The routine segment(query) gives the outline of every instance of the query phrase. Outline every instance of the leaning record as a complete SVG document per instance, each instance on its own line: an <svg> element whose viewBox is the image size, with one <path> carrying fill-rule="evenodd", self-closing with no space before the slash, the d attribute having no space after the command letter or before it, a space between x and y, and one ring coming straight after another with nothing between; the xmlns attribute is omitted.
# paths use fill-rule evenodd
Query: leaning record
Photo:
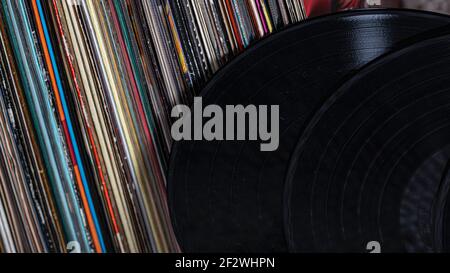
<svg viewBox="0 0 450 273"><path fill-rule="evenodd" d="M400 43L423 32L444 26L450 22L449 17L430 13L410 11L371 10L342 13L310 20L274 35L258 43L220 71L203 92L203 107L214 104L224 107L228 105L280 105L280 135L279 148L274 152L261 152L259 141L182 141L174 145L169 173L168 190L170 207L175 231L183 250L189 252L283 252L288 249L283 228L283 201L284 183L290 158L306 122L344 79L368 63L392 50Z"/></svg>
<svg viewBox="0 0 450 273"><path fill-rule="evenodd" d="M367 244L375 242L383 252L439 252L448 251L448 208L446 200L448 193L448 166L450 152L450 35L426 40L386 56L368 66L341 87L320 109L304 131L293 157L286 184L286 223L289 246L293 252L365 252Z"/></svg>

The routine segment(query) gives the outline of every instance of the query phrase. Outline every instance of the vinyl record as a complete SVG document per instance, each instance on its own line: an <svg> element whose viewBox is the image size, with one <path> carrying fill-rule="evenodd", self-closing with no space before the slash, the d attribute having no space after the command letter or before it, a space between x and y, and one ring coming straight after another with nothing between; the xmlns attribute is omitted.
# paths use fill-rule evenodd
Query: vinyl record
<svg viewBox="0 0 450 273"><path fill-rule="evenodd" d="M366 252L369 242L378 242L382 252L406 252L421 253L445 251L448 232L446 228L446 201L448 194L448 165L450 154L450 36L443 36L417 43L382 58L364 69L340 88L321 108L305 130L294 153L286 184L286 223L288 240L291 250L297 252Z"/></svg>
<svg viewBox="0 0 450 273"><path fill-rule="evenodd" d="M450 204L448 201L448 196L450 192L450 160L449 160L444 171L438 192L437 200L435 203L438 205L434 206L438 209L435 213L433 218L435 222L435 236L434 238L437 243L437 248L446 253L450 253L450 235L448 231L450 223Z"/></svg>
<svg viewBox="0 0 450 273"><path fill-rule="evenodd" d="M450 23L449 17L424 12L375 10L342 13L314 19L288 29L258 43L218 73L203 92L203 107L213 104L220 105L280 105L280 146L276 152L260 152L260 142L226 141L185 141L174 144L169 174L169 199L173 222L180 244L185 252L283 252L287 250L283 224L283 201L284 183L291 154L294 149L305 123L331 94L342 80L371 61L393 49L399 42L424 32Z"/></svg>

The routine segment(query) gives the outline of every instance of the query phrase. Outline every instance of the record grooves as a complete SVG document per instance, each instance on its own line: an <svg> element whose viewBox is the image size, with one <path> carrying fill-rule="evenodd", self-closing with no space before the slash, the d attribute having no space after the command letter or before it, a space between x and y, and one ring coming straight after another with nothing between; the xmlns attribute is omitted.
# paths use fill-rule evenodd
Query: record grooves
<svg viewBox="0 0 450 273"><path fill-rule="evenodd" d="M442 252L442 238L448 238L448 232L437 219L447 211L445 201L448 190L447 180L450 140L450 35L423 41L384 57L370 65L346 83L328 100L311 121L302 136L293 156L286 184L286 226L290 249L295 252L364 252L366 243L372 241L380 242L384 252Z"/></svg>
<svg viewBox="0 0 450 273"><path fill-rule="evenodd" d="M181 142L174 145L169 174L169 200L172 218L178 239L185 252L287 252L283 223L283 204L284 180L291 154L307 121L343 80L368 63L396 48L403 41L427 31L447 25L449 21L448 17L422 12L374 10L362 12L351 12L323 17L305 22L266 39L247 51L220 72L203 91L203 104L208 105L280 105L281 115L279 150L273 153L261 153L257 142Z"/></svg>

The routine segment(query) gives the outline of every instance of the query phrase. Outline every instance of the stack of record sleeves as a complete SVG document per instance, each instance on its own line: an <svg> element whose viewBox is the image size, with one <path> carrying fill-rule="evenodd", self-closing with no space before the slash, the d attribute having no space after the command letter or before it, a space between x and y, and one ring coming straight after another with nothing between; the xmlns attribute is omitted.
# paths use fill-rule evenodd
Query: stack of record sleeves
<svg viewBox="0 0 450 273"><path fill-rule="evenodd" d="M166 173L172 140L170 132L172 121L170 117L171 109L178 104L189 104L215 72L240 52L259 39L305 18L302 0L0 0L0 252L66 252L71 250L90 253L123 252L178 252L179 248L172 231L166 200Z"/></svg>

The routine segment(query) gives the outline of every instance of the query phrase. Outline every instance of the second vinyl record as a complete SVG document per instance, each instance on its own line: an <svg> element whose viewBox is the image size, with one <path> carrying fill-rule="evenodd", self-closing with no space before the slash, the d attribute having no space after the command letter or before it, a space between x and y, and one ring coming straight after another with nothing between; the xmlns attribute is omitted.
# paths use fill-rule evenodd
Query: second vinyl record
<svg viewBox="0 0 450 273"><path fill-rule="evenodd" d="M450 153L450 35L426 40L384 57L370 65L342 86L323 106L309 124L302 137L294 154L286 185L286 224L289 243L293 252L366 252L368 244L376 242L383 252L406 252L423 253L448 251L448 212L447 197L449 193L448 166Z"/></svg>

